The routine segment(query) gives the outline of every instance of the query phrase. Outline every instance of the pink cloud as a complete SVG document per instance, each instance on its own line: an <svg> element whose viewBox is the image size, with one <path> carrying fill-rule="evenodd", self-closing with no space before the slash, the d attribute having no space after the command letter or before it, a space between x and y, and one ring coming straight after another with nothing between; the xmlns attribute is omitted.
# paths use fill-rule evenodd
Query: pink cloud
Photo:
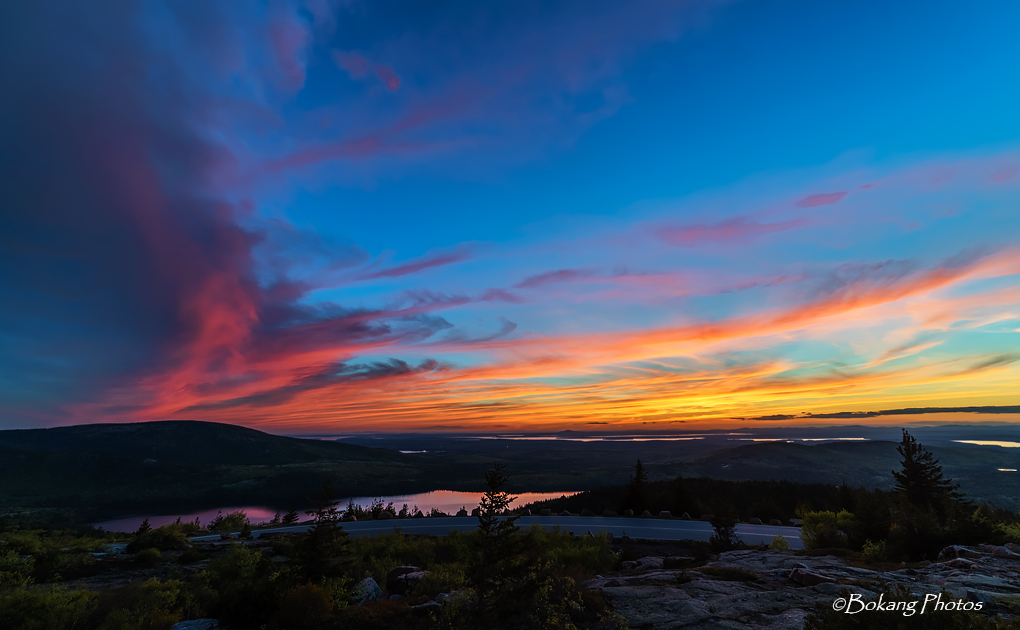
<svg viewBox="0 0 1020 630"><path fill-rule="evenodd" d="M306 77L304 56L310 37L306 25L291 17L287 17L278 20L270 25L270 38L276 57L278 68L282 76L282 83L285 88L292 90L297 90L303 87Z"/></svg>
<svg viewBox="0 0 1020 630"><path fill-rule="evenodd" d="M527 278L515 286L515 288L533 288L554 283L569 282L587 278L593 275L591 271L574 269L563 269L534 275Z"/></svg>
<svg viewBox="0 0 1020 630"><path fill-rule="evenodd" d="M339 68L346 71L351 79L360 79L367 76L370 68L369 62L363 57L355 53L336 50L333 54L334 61Z"/></svg>
<svg viewBox="0 0 1020 630"><path fill-rule="evenodd" d="M460 262L470 257L466 251L462 250L455 252L426 256L401 265L376 271L362 275L361 279L366 280L382 278L393 278L407 275L430 268Z"/></svg>
<svg viewBox="0 0 1020 630"><path fill-rule="evenodd" d="M797 201L795 205L802 208L810 208L827 205L834 204L840 201L848 194L845 190L840 192L814 194L807 196Z"/></svg>
<svg viewBox="0 0 1020 630"><path fill-rule="evenodd" d="M669 243L685 247L692 247L705 242L746 242L752 239L769 233L793 229L804 226L809 222L804 218L768 224L759 223L751 220L745 216L732 218L717 224L670 228L663 228L656 231L657 236Z"/></svg>
<svg viewBox="0 0 1020 630"><path fill-rule="evenodd" d="M1015 177L1020 172L1020 168L1016 165L1009 165L1000 169L991 175L991 181L994 183L1003 183Z"/></svg>
<svg viewBox="0 0 1020 630"><path fill-rule="evenodd" d="M364 79L372 73L391 91L397 90L401 85L401 79L390 65L374 64L359 53L335 50L333 54L334 61L339 68L347 72L351 79L356 80Z"/></svg>
<svg viewBox="0 0 1020 630"><path fill-rule="evenodd" d="M401 82L400 78L390 66L380 65L375 68L376 75L390 91L394 91L400 88Z"/></svg>

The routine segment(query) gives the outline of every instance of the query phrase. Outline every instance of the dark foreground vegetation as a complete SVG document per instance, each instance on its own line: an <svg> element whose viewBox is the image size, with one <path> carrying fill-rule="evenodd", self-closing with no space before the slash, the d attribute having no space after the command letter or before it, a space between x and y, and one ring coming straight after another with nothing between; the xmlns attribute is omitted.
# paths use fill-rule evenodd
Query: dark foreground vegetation
<svg viewBox="0 0 1020 630"><path fill-rule="evenodd" d="M196 524L179 523L155 529L144 527L126 540L129 554L111 558L93 555L106 550L116 535L94 530L72 531L9 529L0 535L0 628L15 630L167 630L182 619L215 618L229 629L436 628L625 628L599 593L582 587L582 581L615 567L619 559L605 537L579 537L535 528L522 532L506 511L512 497L501 490L506 480L499 468L489 472L476 532L436 537L395 534L351 540L341 526L342 508L325 497L311 513L315 523L307 534L263 536L254 541L224 541L206 545L191 543L187 534L198 533ZM395 568L414 568L414 580L406 580L400 589L391 586ZM383 598L379 585L402 592L400 598ZM102 589L104 575L115 583Z"/></svg>

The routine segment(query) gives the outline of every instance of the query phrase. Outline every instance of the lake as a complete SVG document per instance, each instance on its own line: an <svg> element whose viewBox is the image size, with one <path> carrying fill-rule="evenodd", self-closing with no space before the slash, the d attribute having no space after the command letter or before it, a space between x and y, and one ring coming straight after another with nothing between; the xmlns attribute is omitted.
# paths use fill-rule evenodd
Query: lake
<svg viewBox="0 0 1020 630"><path fill-rule="evenodd" d="M268 522L275 516L277 509L265 506L228 506L208 509L181 514L147 515L125 517L94 523L94 525L108 531L135 532L146 518L153 528L173 523L179 516L183 522L193 522L197 517L202 525L206 525L214 519L220 511L224 514L243 510L253 525ZM469 511L478 506L483 493L440 490L415 494L375 497L347 497L340 500L341 509L351 501L366 508L376 499L382 500L384 504L392 502L397 511L406 503L409 509L416 507L426 514L434 507L451 515L463 507ZM521 493L516 496L513 506L519 506L538 501L573 495L574 491L567 492ZM301 520L305 520L309 517L302 513Z"/></svg>

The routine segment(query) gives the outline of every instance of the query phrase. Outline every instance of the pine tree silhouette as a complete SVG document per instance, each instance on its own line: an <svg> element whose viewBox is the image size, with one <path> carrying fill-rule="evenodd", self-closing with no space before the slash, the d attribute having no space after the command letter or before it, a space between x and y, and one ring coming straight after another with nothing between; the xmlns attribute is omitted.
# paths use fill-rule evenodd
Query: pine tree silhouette
<svg viewBox="0 0 1020 630"><path fill-rule="evenodd" d="M901 471L891 471L897 483L894 491L903 502L916 509L933 511L944 515L950 502L963 502L963 495L958 491L959 485L946 478L938 461L903 428L901 442L897 449L901 456Z"/></svg>

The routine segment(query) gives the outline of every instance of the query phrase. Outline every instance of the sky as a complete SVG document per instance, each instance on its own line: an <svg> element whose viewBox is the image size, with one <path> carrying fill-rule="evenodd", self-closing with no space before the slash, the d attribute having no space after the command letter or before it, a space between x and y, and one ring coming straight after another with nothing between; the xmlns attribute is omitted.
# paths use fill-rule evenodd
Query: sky
<svg viewBox="0 0 1020 630"><path fill-rule="evenodd" d="M938 418L1020 420L1020 413L974 414L974 407L1020 405L1020 67L1018 2L576 1L514 3L302 0L255 2L111 0L101 12L81 3L5 3L0 13L0 429L174 419L217 420L288 434L360 431L680 430L903 408L939 407Z"/></svg>

